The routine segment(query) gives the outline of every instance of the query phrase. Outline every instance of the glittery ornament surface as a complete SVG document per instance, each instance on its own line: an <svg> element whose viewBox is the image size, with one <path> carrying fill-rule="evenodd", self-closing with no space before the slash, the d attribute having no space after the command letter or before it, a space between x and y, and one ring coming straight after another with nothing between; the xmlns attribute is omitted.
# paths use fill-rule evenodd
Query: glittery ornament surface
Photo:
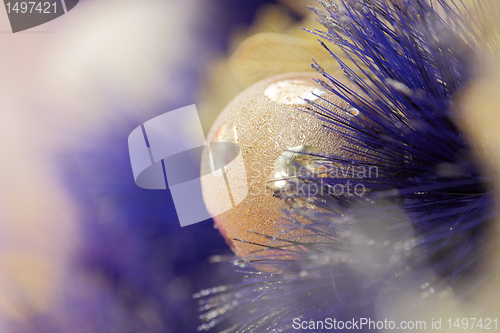
<svg viewBox="0 0 500 333"><path fill-rule="evenodd" d="M345 114L348 104L325 90L312 79L319 78L318 74L304 73L291 73L265 80L251 87L234 99L223 111L214 124L208 136L208 142L219 140L221 129L227 128L229 123L234 127L245 165L246 175L242 175L242 169L233 168L226 173L233 197L248 188L249 192L245 199L231 210L216 217L218 226L222 228L229 239L233 239L234 249L237 254L244 256L269 244L269 239L255 233L271 236L279 236L283 231L280 227L280 218L284 204L268 187L268 177L272 173L276 160L286 151L299 146L312 146L319 152L328 155L343 154L347 159L351 153L343 152L346 146L355 149L356 145L341 137L337 131L342 131L342 128L334 126L334 130L326 130L322 121L307 111L304 99L314 97L317 103L340 115ZM219 192L227 190L211 176L202 182L204 199L210 212L217 210ZM293 100L286 97L292 93L296 96ZM246 176L247 182L242 180ZM340 108L332 106L337 104Z"/></svg>

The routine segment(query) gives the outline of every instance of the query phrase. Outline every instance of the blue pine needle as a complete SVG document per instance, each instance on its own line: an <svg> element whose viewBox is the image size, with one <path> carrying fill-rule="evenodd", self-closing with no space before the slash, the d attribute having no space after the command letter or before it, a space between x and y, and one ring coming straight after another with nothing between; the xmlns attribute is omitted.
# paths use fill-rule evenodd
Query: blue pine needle
<svg viewBox="0 0 500 333"><path fill-rule="evenodd" d="M322 9L313 9L327 31L314 31L322 44L338 62L347 77L357 88L353 90L329 74L317 62L312 64L325 78L318 83L351 105L343 116L331 109L310 101L307 110L323 120L327 128L343 136L358 148L345 148L346 155L318 157L316 162L326 168L376 167L376 177L358 177L353 173L343 177L324 177L316 174L296 175L301 184L329 190L338 184L362 184L367 195L334 195L328 190L307 198L298 193L281 198L287 202L306 202L314 205L291 204L282 223L285 232L275 240L272 254L261 255L257 252L250 260L237 259L233 262L241 272L241 281L232 285L205 290L194 296L200 299L202 330L225 327L224 332L294 332L293 319L312 321L334 318L347 321L356 318L376 318L376 306L389 303L401 293L417 286L422 294L421 300L441 297L451 289L460 300L475 290L468 282L478 271L481 258L492 249L485 247L486 227L493 216L491 180L484 176L476 157L475 148L456 124L460 116L458 103L473 79L481 73L476 61L478 54L488 51L463 10L453 3L438 1L445 14L440 17L432 5L423 0L349 0L339 4L325 0ZM312 236L300 239L288 237L288 230L305 229ZM349 65L327 47L331 43L339 46L350 60ZM295 219L298 214L309 223L301 223ZM357 116L351 116L352 109L357 111Z"/></svg>

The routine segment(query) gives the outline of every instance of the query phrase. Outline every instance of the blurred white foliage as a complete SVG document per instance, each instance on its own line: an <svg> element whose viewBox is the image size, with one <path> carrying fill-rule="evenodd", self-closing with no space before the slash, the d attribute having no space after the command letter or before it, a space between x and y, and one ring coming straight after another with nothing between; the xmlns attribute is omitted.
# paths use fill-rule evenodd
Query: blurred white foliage
<svg viewBox="0 0 500 333"><path fill-rule="evenodd" d="M0 10L0 289L0 317L22 318L23 307L27 305L36 311L45 311L51 306L65 271L64 267L77 243L78 204L73 202L60 182L54 156L63 149L75 149L92 138L92 133L116 127L125 119L141 115L142 120L155 106L179 93L179 69L183 64L192 63L203 47L194 36L193 22L199 21L204 9L204 1L120 0L82 0L75 8L58 19L24 32L12 35L5 11Z"/></svg>

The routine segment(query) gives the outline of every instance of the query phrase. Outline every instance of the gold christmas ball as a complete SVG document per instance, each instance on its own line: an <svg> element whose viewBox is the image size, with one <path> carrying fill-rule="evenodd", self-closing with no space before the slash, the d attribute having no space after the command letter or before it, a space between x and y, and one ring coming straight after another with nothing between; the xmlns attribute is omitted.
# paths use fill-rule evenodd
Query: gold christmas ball
<svg viewBox="0 0 500 333"><path fill-rule="evenodd" d="M283 211L288 205L275 193L285 184L281 179L286 178L285 167L291 165L291 161L301 164L300 157L294 151L304 151L328 155L342 155L347 158L351 156L341 149L345 146L353 148L353 144L348 142L336 131L325 128L325 124L337 130L345 132L340 126L318 119L315 115L302 111L311 107L304 99L311 100L337 114L356 117L358 112L312 79L322 79L321 75L314 73L289 73L264 80L250 87L235 98L220 114L208 134L207 142L227 142L235 144L240 149L219 150L214 148L211 154L205 154L202 163L202 174L209 175L202 178L202 192L208 211L215 215L215 224L237 255L244 257L273 243L272 237L283 236L280 220L285 215ZM223 165L232 160L238 154L242 159L226 166L224 175L212 173L205 168L216 164ZM221 213L224 200L220 200L229 189L233 207ZM290 234L304 240L307 232L303 230L296 230Z"/></svg>

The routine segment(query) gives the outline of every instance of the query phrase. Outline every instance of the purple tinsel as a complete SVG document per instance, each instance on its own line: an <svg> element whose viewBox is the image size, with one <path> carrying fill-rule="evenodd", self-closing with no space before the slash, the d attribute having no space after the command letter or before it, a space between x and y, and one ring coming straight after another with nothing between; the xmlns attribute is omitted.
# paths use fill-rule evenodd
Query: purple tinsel
<svg viewBox="0 0 500 333"><path fill-rule="evenodd" d="M451 289L460 298L473 291L473 286L463 283L465 277L475 276L479 260L489 251L483 246L486 226L493 216L490 180L483 176L474 158L474 148L456 125L456 102L474 77L481 74L475 61L478 53L487 50L459 9L439 0L446 16L439 16L431 5L422 0L349 0L340 6L331 1L321 1L325 10L313 9L328 31L315 31L324 46L339 63L348 78L358 89L354 91L324 71L317 62L312 65L326 78L317 82L350 104L345 116L312 102L307 109L325 121L325 126L357 146L357 150L345 148L348 156L357 155L357 159L309 154L323 168L377 167L376 177L358 177L348 174L341 178L321 176L317 174L295 175L301 184L314 185L326 190L312 197L288 195L281 198L291 205L282 226L287 230L307 229L317 237L306 240L287 237L286 232L275 241L286 245L275 246L273 254L234 262L241 270L242 282L203 291L194 296L200 299L202 325L199 330L226 327L225 332L295 332L291 320L322 320L328 317L340 320L376 317L376 306L390 302L401 292L418 285L420 291L437 298ZM363 185L367 195L335 195L327 190L338 184L346 186L349 182ZM355 65L349 66L327 47L328 42L338 45ZM293 218L296 213L311 222L303 225Z"/></svg>

